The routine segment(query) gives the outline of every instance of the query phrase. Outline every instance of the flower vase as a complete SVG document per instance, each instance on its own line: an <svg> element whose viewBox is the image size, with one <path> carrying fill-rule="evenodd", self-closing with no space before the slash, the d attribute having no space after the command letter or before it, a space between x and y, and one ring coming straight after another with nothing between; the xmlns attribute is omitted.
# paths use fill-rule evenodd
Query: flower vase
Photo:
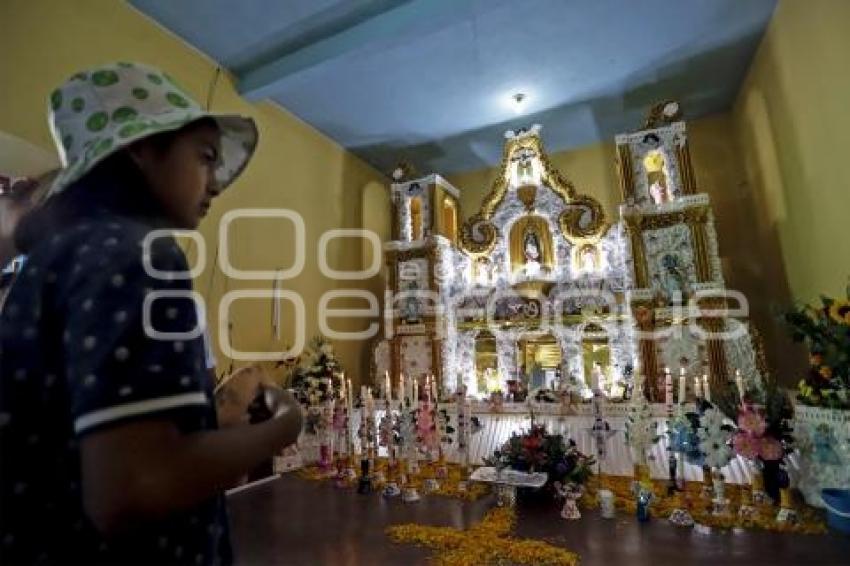
<svg viewBox="0 0 850 566"><path fill-rule="evenodd" d="M714 498L712 499L713 507L712 514L717 516L729 514L729 501L725 495L725 485L723 475L719 468L713 468L711 474L712 483L714 494Z"/></svg>
<svg viewBox="0 0 850 566"><path fill-rule="evenodd" d="M780 500L780 492L783 482L783 477L785 474L780 465L780 461L764 461L761 475L763 485L762 490L774 503Z"/></svg>
<svg viewBox="0 0 850 566"><path fill-rule="evenodd" d="M713 498L714 494L712 478L712 473L711 468L707 466L703 466L703 482L701 492L702 497L710 500Z"/></svg>

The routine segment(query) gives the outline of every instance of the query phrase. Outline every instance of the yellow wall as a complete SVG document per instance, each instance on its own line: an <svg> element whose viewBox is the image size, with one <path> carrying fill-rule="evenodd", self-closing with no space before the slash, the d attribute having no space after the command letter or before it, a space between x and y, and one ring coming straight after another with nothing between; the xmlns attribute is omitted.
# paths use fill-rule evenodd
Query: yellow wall
<svg viewBox="0 0 850 566"><path fill-rule="evenodd" d="M232 79L223 72L216 89L211 109L218 112L236 112L254 117L258 122L261 139L258 151L244 175L218 199L200 229L207 241L207 269L195 283L210 307L210 321L217 327L217 305L225 290L272 287L270 283L227 280L214 265L218 220L225 211L241 207L277 207L293 209L303 215L307 231L306 264L302 274L281 287L300 293L305 303L308 338L318 332L316 311L320 296L327 290L352 286L380 290L379 278L353 285L324 278L318 270L316 242L323 231L333 228L354 228L362 225L361 192L376 183L387 184L380 174L286 111L270 103L249 104L237 95ZM4 0L0 6L0 20L5 24L0 39L0 129L43 148L53 148L46 122L47 93L76 71L96 64L118 60L137 61L160 67L173 76L203 104L216 69L214 63L125 4L111 0L76 0L72 2L40 0ZM271 269L292 264L291 229L281 221L266 221L253 225L235 223L232 246L233 264L239 268ZM285 306L283 340L276 344L271 329L271 301L267 299L236 303L232 315L234 343L241 350L281 349L293 339ZM337 269L360 269L363 245L357 240L337 241L330 249L330 265ZM341 342L336 344L344 366L348 368L355 383L368 366L363 343ZM336 330L352 330L357 322L331 324ZM219 370L228 368L229 362L219 357ZM381 223L380 217L371 219L373 227ZM189 256L197 252L189 245Z"/></svg>
<svg viewBox="0 0 850 566"><path fill-rule="evenodd" d="M773 307L788 303L788 293L781 267L781 259L775 237L759 233L753 219L760 216L757 202L749 189L731 114L722 113L688 122L688 132L692 161L699 191L709 193L712 202L723 270L728 288L742 291L749 299L752 319L764 337L771 367L784 367L795 360L796 351L788 349L784 331L777 323ZM575 186L578 192L590 195L601 202L608 218L618 219L617 206L622 201L615 164L615 147L612 141L550 154L550 160ZM462 214L466 219L477 211L496 174L494 168L452 175L448 178L461 192ZM543 135L545 141L546 131L544 126Z"/></svg>
<svg viewBox="0 0 850 566"><path fill-rule="evenodd" d="M850 132L850 2L843 0L782 0L777 7L734 106L734 117L750 189L760 205L760 214L753 218L761 234L780 240L785 272L794 298L804 301L814 300L820 293L837 294L843 291L850 273L850 241L847 230L850 207L850 168L847 163Z"/></svg>

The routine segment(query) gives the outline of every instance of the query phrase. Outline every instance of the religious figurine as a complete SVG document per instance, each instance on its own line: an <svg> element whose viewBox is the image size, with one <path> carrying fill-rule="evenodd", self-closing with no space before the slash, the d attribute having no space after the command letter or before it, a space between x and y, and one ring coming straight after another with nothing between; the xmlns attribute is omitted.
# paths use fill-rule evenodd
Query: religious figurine
<svg viewBox="0 0 850 566"><path fill-rule="evenodd" d="M596 391L600 390L605 378L600 365L598 362L594 362L590 374L590 387L591 391L595 393Z"/></svg>
<svg viewBox="0 0 850 566"><path fill-rule="evenodd" d="M684 297L688 290L688 284L680 266L678 256L667 254L662 257L662 265L664 270L661 276L661 284L667 296L668 300L673 300L676 296Z"/></svg>
<svg viewBox="0 0 850 566"><path fill-rule="evenodd" d="M580 253L580 257L579 268L581 272L590 273L595 272L597 268L597 260L595 250L592 246L588 245L583 247Z"/></svg>
<svg viewBox="0 0 850 566"><path fill-rule="evenodd" d="M523 244L523 250L525 267L527 271L534 271L539 270L540 265L541 251L540 244L537 235L531 231L525 233Z"/></svg>
<svg viewBox="0 0 850 566"><path fill-rule="evenodd" d="M649 186L649 193L655 205L660 205L672 202L672 196L666 186L658 180L656 180Z"/></svg>
<svg viewBox="0 0 850 566"><path fill-rule="evenodd" d="M581 515L577 503L583 492L583 486L571 482L564 485L559 482L554 482L553 486L558 496L563 497L565 501L562 509L560 515L563 519L570 520L580 519Z"/></svg>
<svg viewBox="0 0 850 566"><path fill-rule="evenodd" d="M413 293L406 298L403 312L406 323L412 324L420 322L421 318L420 305L419 300ZM417 282L413 281L408 284L408 291L412 291L414 292L418 290Z"/></svg>

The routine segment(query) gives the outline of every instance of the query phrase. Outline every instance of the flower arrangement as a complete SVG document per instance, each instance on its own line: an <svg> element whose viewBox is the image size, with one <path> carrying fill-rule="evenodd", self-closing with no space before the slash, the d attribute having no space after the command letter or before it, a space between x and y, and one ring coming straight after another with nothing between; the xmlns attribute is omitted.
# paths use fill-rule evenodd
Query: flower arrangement
<svg viewBox="0 0 850 566"><path fill-rule="evenodd" d="M520 434L514 433L493 456L484 460L485 464L499 468L506 467L519 471L547 473L550 483L556 482L584 485L592 474L592 468L595 463L594 458L579 451L574 441L559 434L549 434L544 425L532 425L529 430Z"/></svg>
<svg viewBox="0 0 850 566"><path fill-rule="evenodd" d="M786 313L784 318L794 340L805 344L810 352L810 367L806 376L800 380L798 387L798 397L801 402L810 405L834 408L850 408L850 284L844 299L838 299L822 296L820 308L807 305Z"/></svg>
<svg viewBox="0 0 850 566"><path fill-rule="evenodd" d="M293 388L298 399L304 404L310 406L317 406L336 397L342 386L342 369L336 357L332 344L321 336L317 336L311 340L306 353L306 361L296 364L289 377L289 386Z"/></svg>
<svg viewBox="0 0 850 566"><path fill-rule="evenodd" d="M733 455L731 447L731 440L734 429L733 424L726 418L721 410L715 407L709 407L701 414L697 435L699 442L698 447L704 458L704 464L712 468L722 468L730 461Z"/></svg>
<svg viewBox="0 0 850 566"><path fill-rule="evenodd" d="M698 412L681 412L668 422L667 434L670 451L682 454L687 462L693 465L704 466L704 455L700 448L698 433L701 413L713 405L703 400L697 400Z"/></svg>
<svg viewBox="0 0 850 566"><path fill-rule="evenodd" d="M657 423L653 417L651 407L643 392L643 377L638 375L637 384L637 394L632 398L626 423L625 433L627 445L632 449L635 462L641 465L645 465L647 457L647 452L660 438L657 427Z"/></svg>

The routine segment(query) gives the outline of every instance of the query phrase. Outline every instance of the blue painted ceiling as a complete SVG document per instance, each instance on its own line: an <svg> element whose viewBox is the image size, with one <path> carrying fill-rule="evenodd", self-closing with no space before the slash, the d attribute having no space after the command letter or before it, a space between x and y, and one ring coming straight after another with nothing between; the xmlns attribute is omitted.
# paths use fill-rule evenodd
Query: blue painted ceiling
<svg viewBox="0 0 850 566"><path fill-rule="evenodd" d="M670 97L680 100L687 119L730 108L777 0L164 0L130 0L134 6L235 73L242 93L251 100L270 98L386 173L401 158L411 161L421 173L449 173L491 166L500 160L504 130L542 123L543 137L550 152L612 138L617 133L637 129L651 104ZM510 96L518 91L528 95L522 115L510 106Z"/></svg>

